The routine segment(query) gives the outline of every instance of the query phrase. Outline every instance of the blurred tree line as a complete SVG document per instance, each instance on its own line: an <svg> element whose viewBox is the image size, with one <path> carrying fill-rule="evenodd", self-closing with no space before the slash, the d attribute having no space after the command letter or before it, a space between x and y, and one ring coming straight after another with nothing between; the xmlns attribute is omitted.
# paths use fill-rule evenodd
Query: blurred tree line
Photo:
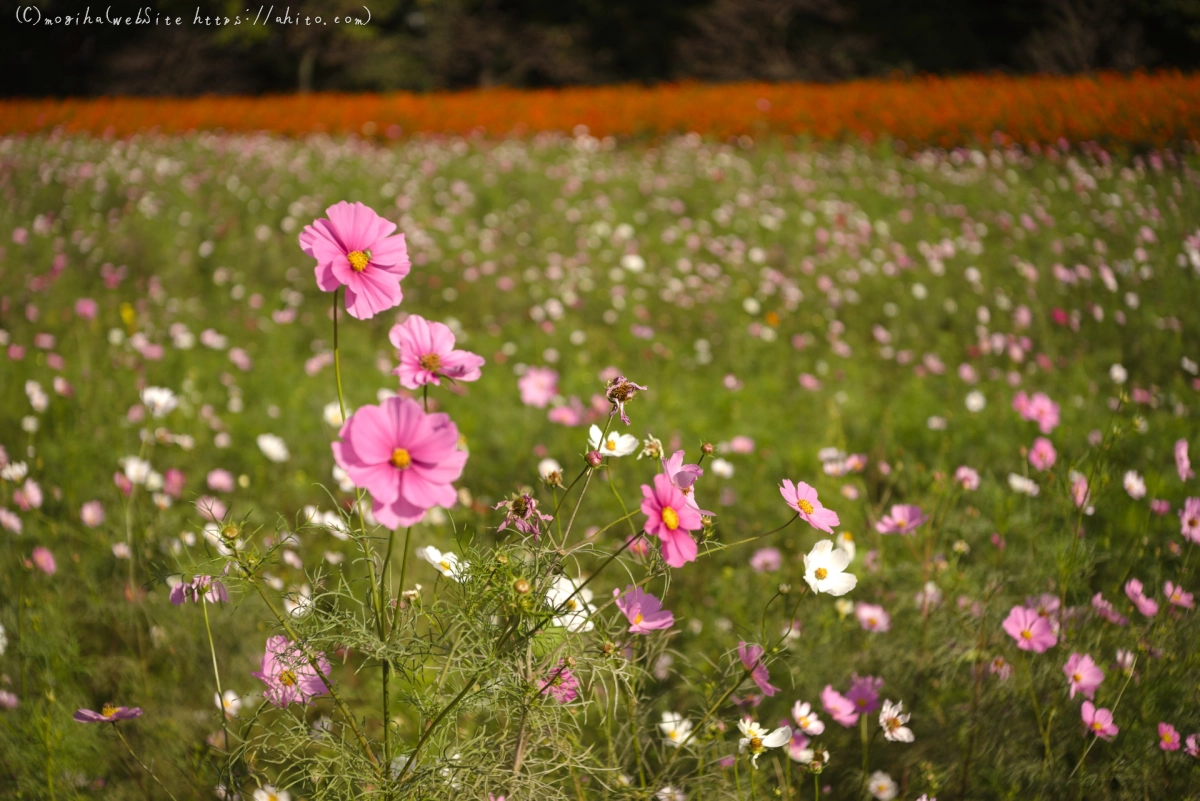
<svg viewBox="0 0 1200 801"><path fill-rule="evenodd" d="M831 81L865 76L992 71L1065 73L1093 70L1200 66L1200 0L661 0L284 0L282 5L243 0L0 0L0 92L7 96L241 93L337 90L443 90L498 85L530 87L625 82L771 80ZM33 2L44 16L114 13L184 17L183 26L19 25L14 18L17 7ZM365 15L370 10L370 25L328 25L335 16ZM274 24L286 12L292 19L321 16L325 25ZM204 24L206 18L240 17L242 25ZM271 25L249 24L273 6Z"/></svg>

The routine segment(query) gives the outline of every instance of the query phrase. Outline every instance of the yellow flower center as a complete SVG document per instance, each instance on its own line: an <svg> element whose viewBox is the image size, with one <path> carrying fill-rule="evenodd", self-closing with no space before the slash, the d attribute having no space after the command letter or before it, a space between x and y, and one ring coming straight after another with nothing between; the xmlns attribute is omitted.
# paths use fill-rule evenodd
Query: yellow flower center
<svg viewBox="0 0 1200 801"><path fill-rule="evenodd" d="M1077 673L1072 674L1072 679L1076 682L1081 682L1082 678L1081 674Z"/></svg>
<svg viewBox="0 0 1200 801"><path fill-rule="evenodd" d="M638 625L642 623L644 619L643 613L638 612L633 621L633 625Z"/></svg>
<svg viewBox="0 0 1200 801"><path fill-rule="evenodd" d="M673 531L679 527L679 518L677 513L673 508L668 506L663 508L661 515L662 520L667 529Z"/></svg>
<svg viewBox="0 0 1200 801"><path fill-rule="evenodd" d="M885 720L885 725L888 731L894 731L902 726L900 722L897 718L889 718Z"/></svg>
<svg viewBox="0 0 1200 801"><path fill-rule="evenodd" d="M814 574L817 580L823 580L827 578L828 574L827 568L821 567L815 570Z"/></svg>
<svg viewBox="0 0 1200 801"><path fill-rule="evenodd" d="M1103 724L1097 720L1092 723L1092 728L1097 731L1099 731L1103 728Z"/></svg>
<svg viewBox="0 0 1200 801"><path fill-rule="evenodd" d="M1021 631L1021 637L1027 640L1031 640L1033 636L1031 630L1027 629Z"/></svg>
<svg viewBox="0 0 1200 801"><path fill-rule="evenodd" d="M848 532L843 532L842 535L843 539L848 542L853 542L854 538L852 534Z"/></svg>
<svg viewBox="0 0 1200 801"><path fill-rule="evenodd" d="M111 717L117 712L117 708L109 702L103 705L101 710L101 714L105 717Z"/></svg>
<svg viewBox="0 0 1200 801"><path fill-rule="evenodd" d="M360 251L353 251L347 254L347 258L352 268L356 273L360 273L365 270L368 265L370 258L368 255Z"/></svg>
<svg viewBox="0 0 1200 801"><path fill-rule="evenodd" d="M295 673L291 670L284 670L279 676L280 683L286 686L291 687L297 685L297 678Z"/></svg>
<svg viewBox="0 0 1200 801"><path fill-rule="evenodd" d="M395 467L402 470L410 467L412 463L411 457L408 451L402 448L396 448L393 451L390 461Z"/></svg>
<svg viewBox="0 0 1200 801"><path fill-rule="evenodd" d="M605 448L611 451L615 451L617 446L616 440L609 438L605 443Z"/></svg>
<svg viewBox="0 0 1200 801"><path fill-rule="evenodd" d="M806 514L813 514L814 510L812 503L804 499L798 499L797 504L801 511Z"/></svg>
<svg viewBox="0 0 1200 801"><path fill-rule="evenodd" d="M435 372L441 368L442 362L438 353L429 353L420 358L419 363L422 369L431 372Z"/></svg>
<svg viewBox="0 0 1200 801"><path fill-rule="evenodd" d="M438 565L444 570L449 572L452 568L452 564L447 560L441 560Z"/></svg>

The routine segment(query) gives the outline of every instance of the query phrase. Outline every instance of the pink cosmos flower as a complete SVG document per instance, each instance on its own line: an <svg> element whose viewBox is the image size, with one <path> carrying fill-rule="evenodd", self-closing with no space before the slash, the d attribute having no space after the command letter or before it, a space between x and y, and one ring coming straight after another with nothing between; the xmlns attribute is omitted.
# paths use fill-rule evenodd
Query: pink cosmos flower
<svg viewBox="0 0 1200 801"><path fill-rule="evenodd" d="M518 386L523 404L537 408L545 408L558 393L558 373L551 368L537 367L528 367L525 372L518 380Z"/></svg>
<svg viewBox="0 0 1200 801"><path fill-rule="evenodd" d="M665 474L655 474L653 489L648 485L641 485L642 496L641 511L648 516L643 528L647 533L659 537L662 544L662 554L668 565L678 568L696 559L698 549L696 543L688 532L702 529L701 514L689 506L683 494Z"/></svg>
<svg viewBox="0 0 1200 801"><path fill-rule="evenodd" d="M969 491L973 491L978 489L980 485L980 478L977 471L967 466L959 466L955 473L955 481L962 486L962 488Z"/></svg>
<svg viewBox="0 0 1200 801"><path fill-rule="evenodd" d="M1173 725L1165 722L1159 722L1158 727L1159 745L1161 750L1166 751L1176 751L1180 749L1181 745L1181 738L1178 732Z"/></svg>
<svg viewBox="0 0 1200 801"><path fill-rule="evenodd" d="M777 548L771 547L757 549L752 556L749 563L752 568L756 573L771 572L778 571L782 565L782 554Z"/></svg>
<svg viewBox="0 0 1200 801"><path fill-rule="evenodd" d="M102 524L105 518L104 509L102 503L96 499L83 504L80 511L81 520L83 524L89 527L96 527Z"/></svg>
<svg viewBox="0 0 1200 801"><path fill-rule="evenodd" d="M1194 758L1200 758L1200 734L1192 734L1187 737L1186 742L1186 753Z"/></svg>
<svg viewBox="0 0 1200 801"><path fill-rule="evenodd" d="M73 718L76 722L89 723L109 722L114 723L121 720L134 719L140 717L143 713L141 708L118 707L111 704L105 704L100 712L84 709L78 709Z"/></svg>
<svg viewBox="0 0 1200 801"><path fill-rule="evenodd" d="M614 588L613 593L617 606L630 623L630 633L645 634L651 631L668 629L675 623L672 612L663 609L661 600L633 585L628 585L623 595Z"/></svg>
<svg viewBox="0 0 1200 801"><path fill-rule="evenodd" d="M195 502L195 506L201 517L211 522L219 522L223 520L228 510L227 505L220 500L211 496L201 496Z"/></svg>
<svg viewBox="0 0 1200 801"><path fill-rule="evenodd" d="M562 705L568 703L578 698L578 681L571 670L567 668L565 660L560 660L559 665L551 670L547 678L538 680L540 694L549 695Z"/></svg>
<svg viewBox="0 0 1200 801"><path fill-rule="evenodd" d="M380 404L360 407L343 425L339 433L341 440L331 445L336 460L355 485L368 490L373 498L373 513L380 524L391 529L416 524L432 506L451 507L458 497L452 483L460 477L468 455L458 449L459 432L445 413L427 414L418 402L410 398L392 397Z"/></svg>
<svg viewBox="0 0 1200 801"><path fill-rule="evenodd" d="M891 507L890 514L886 515L876 523L876 530L883 534L896 534L907 535L912 533L929 519L922 511L919 506L898 504Z"/></svg>
<svg viewBox="0 0 1200 801"><path fill-rule="evenodd" d="M166 471L163 482L163 493L175 499L181 499L186 483L186 476L182 471L176 468L171 468Z"/></svg>
<svg viewBox="0 0 1200 801"><path fill-rule="evenodd" d="M1040 392L1034 394L1032 398L1028 398L1024 391L1020 391L1014 396L1012 407L1023 419L1037 422L1042 434L1050 434L1059 423L1060 419L1060 407L1046 395Z"/></svg>
<svg viewBox="0 0 1200 801"><path fill-rule="evenodd" d="M795 484L789 479L784 479L780 488L780 493L789 506L797 512L800 518L818 530L832 534L834 526L840 525L840 520L836 512L824 507L818 499L818 494L815 488L802 481Z"/></svg>
<svg viewBox="0 0 1200 801"><path fill-rule="evenodd" d="M439 322L431 322L418 315L411 315L403 322L392 327L388 338L399 353L399 365L393 372L399 379L401 385L409 389L416 389L427 384L440 385L440 378L445 377L454 381L477 381L481 375L481 368L485 361L482 357L468 351L455 349L455 336L448 326Z"/></svg>
<svg viewBox="0 0 1200 801"><path fill-rule="evenodd" d="M879 709L879 694L884 684L884 679L868 676L860 677L856 674L852 673L850 686L845 697L854 703L856 711L862 714L872 714Z"/></svg>
<svg viewBox="0 0 1200 801"><path fill-rule="evenodd" d="M19 698L14 694L7 691L0 690L0 709L16 709L19 705Z"/></svg>
<svg viewBox="0 0 1200 801"><path fill-rule="evenodd" d="M90 298L79 298L76 302L74 308L76 315L83 319L89 320L93 319L96 315L98 308L96 301Z"/></svg>
<svg viewBox="0 0 1200 801"><path fill-rule="evenodd" d="M1063 668L1063 672L1068 678L1071 698L1074 698L1076 691L1082 692L1090 700L1094 698L1095 689L1104 681L1104 674L1088 654L1072 653Z"/></svg>
<svg viewBox="0 0 1200 801"><path fill-rule="evenodd" d="M1084 701L1081 712L1083 722L1089 731L1094 735L1110 742L1120 730L1114 723L1111 711L1105 708L1097 709L1091 701Z"/></svg>
<svg viewBox="0 0 1200 801"><path fill-rule="evenodd" d="M332 671L324 653L317 652L316 660L320 668L321 675L315 670L298 645L281 635L268 637L260 671L250 674L268 686L263 693L265 699L277 707L284 708L295 702L307 705L314 698L328 692L328 686L321 674L327 677Z"/></svg>
<svg viewBox="0 0 1200 801"><path fill-rule="evenodd" d="M169 599L173 605L178 606L188 601L199 603L202 599L208 603L229 602L227 590L223 583L211 576L203 575L198 575L188 582L182 582L171 589Z"/></svg>
<svg viewBox="0 0 1200 801"><path fill-rule="evenodd" d="M1021 650L1043 653L1057 643L1057 638L1048 619L1039 615L1036 610L1021 606L1014 606L1003 624L1004 630L1014 639Z"/></svg>
<svg viewBox="0 0 1200 801"><path fill-rule="evenodd" d="M1092 605L1094 610L1102 617L1112 623L1119 626L1126 626L1129 622L1127 618L1116 612L1111 602L1103 598L1102 593L1098 592L1092 599Z"/></svg>
<svg viewBox="0 0 1200 801"><path fill-rule="evenodd" d="M1194 543L1200 544L1200 498L1194 497L1188 497L1185 502L1184 507L1180 510L1181 528L1182 535L1185 539Z"/></svg>
<svg viewBox="0 0 1200 801"><path fill-rule="evenodd" d="M48 575L55 575L57 568L55 558L51 552L46 548L42 546L36 546L32 552L32 561L37 568Z"/></svg>
<svg viewBox="0 0 1200 801"><path fill-rule="evenodd" d="M1056 461L1057 455L1056 451L1052 443L1044 437L1038 437L1035 441L1033 446L1029 452L1028 457L1030 464L1036 469L1043 472L1053 466Z"/></svg>
<svg viewBox="0 0 1200 801"><path fill-rule="evenodd" d="M763 646L755 644L748 645L743 640L739 644L738 651L739 657L746 670L750 672L751 677L763 694L769 697L777 693L779 689L769 683L769 673L762 659L764 652Z"/></svg>
<svg viewBox="0 0 1200 801"><path fill-rule="evenodd" d="M1072 483L1070 489L1072 497L1077 508L1084 506L1088 501L1088 482L1086 476L1080 473L1071 472L1070 476Z"/></svg>
<svg viewBox="0 0 1200 801"><path fill-rule="evenodd" d="M1134 604L1138 611L1147 617L1154 617L1159 610L1157 602L1145 595L1143 591L1143 584L1138 579L1134 578L1127 581L1124 589L1127 596Z"/></svg>
<svg viewBox="0 0 1200 801"><path fill-rule="evenodd" d="M522 494L510 500L502 501L493 507L493 509L506 508L506 517L497 529L497 533L510 525L522 533L532 535L538 539L540 532L539 523L552 520L554 516L541 513L537 508L538 501L528 494Z"/></svg>
<svg viewBox="0 0 1200 801"><path fill-rule="evenodd" d="M1152 512L1157 515L1162 516L1169 514L1170 510L1170 502L1164 499L1151 499L1149 505Z"/></svg>
<svg viewBox="0 0 1200 801"><path fill-rule="evenodd" d="M862 629L873 632L886 632L890 630L890 616L882 606L862 602L858 602L855 607L855 615Z"/></svg>
<svg viewBox="0 0 1200 801"><path fill-rule="evenodd" d="M1185 592L1181 586L1177 586L1172 581L1167 581L1164 588L1165 594L1170 602L1174 605L1184 608L1190 609L1194 608L1194 598L1193 593Z"/></svg>
<svg viewBox="0 0 1200 801"><path fill-rule="evenodd" d="M10 510L0 507L0 527L19 535L22 533L23 527L21 519L18 515Z"/></svg>
<svg viewBox="0 0 1200 801"><path fill-rule="evenodd" d="M703 515L713 516L713 512L699 509L694 496L694 485L704 473L703 469L694 464L684 464L685 451L678 450L669 458L663 458L661 461L664 474L670 479L671 484L677 488L684 496L688 506Z"/></svg>
<svg viewBox="0 0 1200 801"><path fill-rule="evenodd" d="M813 711L811 705L806 702L797 701L793 706L792 711L793 718L798 726L797 731L801 731L808 735L817 736L823 733L825 729L825 725Z"/></svg>
<svg viewBox="0 0 1200 801"><path fill-rule="evenodd" d="M358 319L368 319L381 312L399 305L403 297L400 282L408 274L411 267L403 234L391 235L397 226L363 204L343 201L327 208L328 219L322 218L305 227L299 236L300 248L318 261L315 270L317 285L322 291L331 292L344 285L346 289L345 305L349 314Z"/></svg>
<svg viewBox="0 0 1200 801"><path fill-rule="evenodd" d="M1174 449L1174 453L1177 470L1181 482L1185 482L1194 477L1195 473L1191 468L1188 450L1188 443L1186 439L1179 439L1175 444Z"/></svg>
<svg viewBox="0 0 1200 801"><path fill-rule="evenodd" d="M229 471L222 469L214 469L208 473L206 479L207 485L210 490L224 492L233 492L235 488L235 479Z"/></svg>
<svg viewBox="0 0 1200 801"><path fill-rule="evenodd" d="M822 704L825 710L834 721L847 728L854 726L860 717L855 703L835 690L830 685L826 685L821 695Z"/></svg>

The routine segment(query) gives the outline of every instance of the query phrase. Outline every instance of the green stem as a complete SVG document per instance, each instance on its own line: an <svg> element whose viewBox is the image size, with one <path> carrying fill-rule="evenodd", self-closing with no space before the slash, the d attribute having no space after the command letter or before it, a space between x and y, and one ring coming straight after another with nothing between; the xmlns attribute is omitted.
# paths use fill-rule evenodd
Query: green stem
<svg viewBox="0 0 1200 801"><path fill-rule="evenodd" d="M227 724L227 715L225 711L223 690L219 674L218 662L215 651L215 646L211 629L207 607L207 589L201 597L202 608L211 657L217 691L217 701L220 709L222 726L224 737L224 752L229 753L229 734Z"/></svg>
<svg viewBox="0 0 1200 801"><path fill-rule="evenodd" d="M869 759L868 715L864 714L860 716L860 731L862 747L862 769L864 776L864 782L868 771Z"/></svg>
<svg viewBox="0 0 1200 801"><path fill-rule="evenodd" d="M819 774L813 772L814 792L814 801L820 801Z"/></svg>
<svg viewBox="0 0 1200 801"><path fill-rule="evenodd" d="M1129 683L1133 676L1137 661L1135 656L1128 670L1126 679L1111 710L1110 711L1115 714L1117 708ZM1068 778L1073 777L1076 772L1080 771L1089 752L1099 738L1094 735L1081 756L1080 760ZM1081 790L1082 788L1082 776L1081 778Z"/></svg>
<svg viewBox="0 0 1200 801"><path fill-rule="evenodd" d="M158 785L173 801L177 801L175 797L150 768L146 766L134 752L120 731L116 723L114 721L113 728L124 747L139 765Z"/></svg>

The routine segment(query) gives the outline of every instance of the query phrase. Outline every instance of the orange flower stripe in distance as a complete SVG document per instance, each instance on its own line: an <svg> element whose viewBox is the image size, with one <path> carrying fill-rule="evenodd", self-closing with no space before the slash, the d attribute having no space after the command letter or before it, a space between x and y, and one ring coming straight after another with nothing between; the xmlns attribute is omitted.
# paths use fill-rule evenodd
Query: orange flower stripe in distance
<svg viewBox="0 0 1200 801"><path fill-rule="evenodd" d="M330 94L251 97L49 99L0 101L0 134L87 133L122 137L142 133L178 134L192 131L271 132L294 137L313 133L350 134L386 139L417 134L519 136L548 131L570 132L582 123L592 135L645 136L692 132L719 138L784 134L828 141L887 136L910 143L947 147L989 141L999 133L1016 142L1090 141L1156 145L1200 138L1200 74L1163 72L1059 77L968 76L856 81L832 85L747 83L714 85L687 83L653 87L621 86L543 90L494 89L440 94Z"/></svg>

